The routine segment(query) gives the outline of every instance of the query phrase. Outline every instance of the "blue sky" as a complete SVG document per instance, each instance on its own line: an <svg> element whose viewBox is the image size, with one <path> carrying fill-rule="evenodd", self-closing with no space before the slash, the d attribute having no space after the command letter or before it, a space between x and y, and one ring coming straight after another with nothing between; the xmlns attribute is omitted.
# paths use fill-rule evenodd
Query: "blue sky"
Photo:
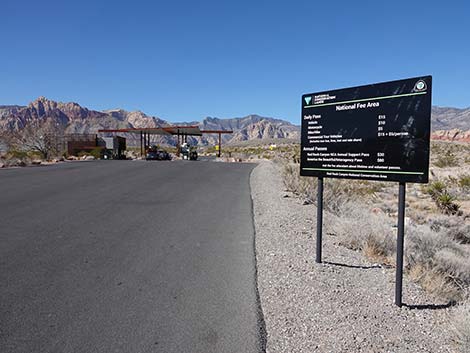
<svg viewBox="0 0 470 353"><path fill-rule="evenodd" d="M392 80L429 74L433 75L433 104L443 106L470 107L470 6L468 1L309 1L92 1L39 1L3 0L1 4L0 37L0 104L25 104L41 95L58 101L75 101L86 107L99 110L119 107L128 110L138 110L172 121L200 120L206 116L237 117L252 113L281 118L300 124L300 97L305 93Z"/></svg>

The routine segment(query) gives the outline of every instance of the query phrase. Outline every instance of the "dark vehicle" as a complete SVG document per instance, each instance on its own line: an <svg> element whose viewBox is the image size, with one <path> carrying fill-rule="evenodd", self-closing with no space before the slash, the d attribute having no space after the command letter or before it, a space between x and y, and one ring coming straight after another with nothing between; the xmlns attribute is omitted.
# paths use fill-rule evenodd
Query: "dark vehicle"
<svg viewBox="0 0 470 353"><path fill-rule="evenodd" d="M163 150L149 150L146 156L146 160L171 160L171 157L169 153Z"/></svg>
<svg viewBox="0 0 470 353"><path fill-rule="evenodd" d="M182 158L186 160L197 160L198 156L197 151L197 147L195 146L190 146L189 144L185 143L181 146L181 150Z"/></svg>

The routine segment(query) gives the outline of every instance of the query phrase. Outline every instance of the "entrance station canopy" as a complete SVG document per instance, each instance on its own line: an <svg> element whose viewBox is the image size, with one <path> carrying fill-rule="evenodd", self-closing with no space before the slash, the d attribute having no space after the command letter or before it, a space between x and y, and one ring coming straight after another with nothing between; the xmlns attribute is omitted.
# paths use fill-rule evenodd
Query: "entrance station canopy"
<svg viewBox="0 0 470 353"><path fill-rule="evenodd" d="M120 133L134 133L138 134L143 133L151 135L178 135L198 136L202 136L202 132L198 126L170 126L166 127L146 128L139 128L117 129L108 129L98 130L98 132L105 133L109 133L113 132ZM232 131L223 131L223 133L232 133ZM214 131L215 133L219 131Z"/></svg>
<svg viewBox="0 0 470 353"><path fill-rule="evenodd" d="M113 129L106 129L98 130L99 133L129 133L140 134L140 141L141 153L143 156L150 144L150 135L158 135L177 136L178 140L176 144L180 145L180 143L187 142L187 136L201 136L204 134L218 134L218 155L220 158L221 146L221 134L230 134L234 132L231 130L200 130L199 126L165 126L167 127L144 128Z"/></svg>

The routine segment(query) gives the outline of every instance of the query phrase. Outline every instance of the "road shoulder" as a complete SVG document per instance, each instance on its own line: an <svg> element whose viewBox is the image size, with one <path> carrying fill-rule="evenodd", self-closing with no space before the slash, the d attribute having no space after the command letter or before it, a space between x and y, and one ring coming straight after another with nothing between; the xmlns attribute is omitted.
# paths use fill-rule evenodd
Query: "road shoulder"
<svg viewBox="0 0 470 353"><path fill-rule="evenodd" d="M399 308L394 305L394 270L370 263L360 253L344 248L332 235L324 235L324 260L330 263L319 265L314 262L315 250L315 205L305 205L284 190L280 175L275 164L270 162L262 162L251 173L251 184L256 234L256 250L258 270L258 288L267 331L267 352L337 352L341 351L382 352L454 352L446 323L447 310L439 310ZM413 304L426 304L430 300L418 286L404 279L405 300Z"/></svg>

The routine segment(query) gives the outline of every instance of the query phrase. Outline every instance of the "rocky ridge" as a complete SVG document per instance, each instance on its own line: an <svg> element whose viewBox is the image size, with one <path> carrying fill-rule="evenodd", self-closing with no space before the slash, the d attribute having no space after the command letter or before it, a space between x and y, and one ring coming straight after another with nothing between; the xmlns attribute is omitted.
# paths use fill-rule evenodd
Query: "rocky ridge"
<svg viewBox="0 0 470 353"><path fill-rule="evenodd" d="M296 140L300 140L300 127L283 120L264 117L257 115L249 115L245 117L222 119L214 117L208 117L201 121L183 122L173 124L158 117L150 116L140 111L129 112L122 109L116 109L101 111L90 110L73 102L64 103L51 100L44 97L40 97L26 106L10 105L0 105L0 131L17 130L34 121L42 121L49 120L64 128L67 133L93 133L100 129L114 129L144 127L148 128L172 125L198 125L201 129L210 130L226 129L235 131L230 135L222 135L223 143L235 143L253 140L273 139L286 138ZM470 142L470 108L462 109L443 107L432 107L432 139L453 141ZM218 135L204 135L198 142L204 144L216 144ZM158 137L155 142L172 144L174 139L163 137Z"/></svg>
<svg viewBox="0 0 470 353"><path fill-rule="evenodd" d="M434 131L431 136L431 139L436 140L450 141L457 142L465 142L469 143L470 141L470 130L466 131L464 131L457 129L453 129L451 130L442 130Z"/></svg>
<svg viewBox="0 0 470 353"><path fill-rule="evenodd" d="M278 138L287 138L300 139L300 127L283 120L263 117L256 115L251 115L241 118L223 119L208 117L202 121L185 122L173 124L160 118L147 115L140 111L129 112L122 109L116 109L101 111L90 110L72 102L68 103L56 102L44 97L40 97L25 107L17 106L0 106L0 130L17 130L34 121L50 121L64 128L66 133L94 133L100 129L147 128L175 125L198 125L201 129L210 130L218 130L222 129L233 130L234 134L222 136L224 143L237 142L255 139ZM198 142L204 144L215 144L218 139L218 135L204 135ZM159 136L153 142L173 144L175 139Z"/></svg>
<svg viewBox="0 0 470 353"><path fill-rule="evenodd" d="M433 106L431 111L432 119L432 131L458 129L463 131L470 130L470 107L465 109L461 109L449 107L441 107Z"/></svg>

